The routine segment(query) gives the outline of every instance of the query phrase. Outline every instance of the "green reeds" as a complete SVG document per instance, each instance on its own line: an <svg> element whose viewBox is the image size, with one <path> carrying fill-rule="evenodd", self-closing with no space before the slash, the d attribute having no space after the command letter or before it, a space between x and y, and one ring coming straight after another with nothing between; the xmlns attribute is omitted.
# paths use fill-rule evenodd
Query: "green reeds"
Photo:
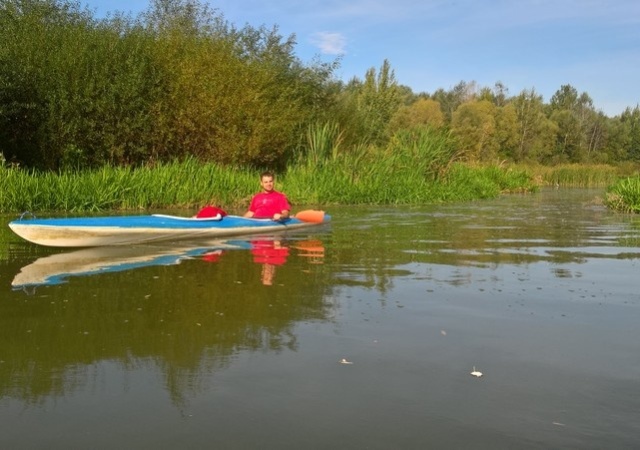
<svg viewBox="0 0 640 450"><path fill-rule="evenodd" d="M619 177L620 171L616 166L601 164L565 164L556 166L527 166L527 170L532 172L540 184L548 186L561 187L579 187L583 188L596 187L605 187L616 181Z"/></svg>
<svg viewBox="0 0 640 450"><path fill-rule="evenodd" d="M604 203L610 208L621 212L630 213L640 213L640 177L636 176L619 180L608 188L605 196Z"/></svg>
<svg viewBox="0 0 640 450"><path fill-rule="evenodd" d="M493 166L478 167L454 163L443 155L454 155L453 151L441 148L451 143L444 137L435 135L433 143L410 144L399 139L386 148L362 145L347 149L336 145L338 134L330 134L329 144L318 142L317 166L302 160L277 176L277 188L287 193L294 210L304 205L359 204L420 204L490 198L505 192L528 191L534 188L530 177L526 171ZM146 210L175 208L194 209L210 203L233 212L243 212L258 187L258 170L200 162L192 157L182 161L135 168L105 166L97 170L85 171L41 172L0 166L0 212L49 211L89 212L107 210Z"/></svg>
<svg viewBox="0 0 640 450"><path fill-rule="evenodd" d="M89 171L40 172L6 167L0 169L0 212L45 211L61 211L78 212L82 211L121 210L164 208L195 208L209 203L234 207L251 196L257 185L257 176L247 171L211 164L203 164L193 159L183 161L142 167L137 169L105 167Z"/></svg>

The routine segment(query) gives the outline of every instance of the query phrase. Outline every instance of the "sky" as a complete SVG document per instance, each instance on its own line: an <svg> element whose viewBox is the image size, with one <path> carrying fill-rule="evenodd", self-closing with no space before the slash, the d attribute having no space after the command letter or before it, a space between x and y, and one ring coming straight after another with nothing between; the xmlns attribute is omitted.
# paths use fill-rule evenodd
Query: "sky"
<svg viewBox="0 0 640 450"><path fill-rule="evenodd" d="M492 88L498 82L507 87L510 97L532 88L547 102L564 85L571 85L580 93L586 92L593 101L594 108L611 117L640 104L640 0L279 0L199 0L214 8L239 29L245 25L277 27L283 37L296 35L295 55L309 65L315 57L327 63L340 57L340 66L335 73L336 78L348 81L354 77L363 78L369 68L379 69L387 59L398 83L410 87L414 93L432 93L439 88L449 90L462 81ZM100 17L114 11L138 13L148 8L150 0L80 0Z"/></svg>

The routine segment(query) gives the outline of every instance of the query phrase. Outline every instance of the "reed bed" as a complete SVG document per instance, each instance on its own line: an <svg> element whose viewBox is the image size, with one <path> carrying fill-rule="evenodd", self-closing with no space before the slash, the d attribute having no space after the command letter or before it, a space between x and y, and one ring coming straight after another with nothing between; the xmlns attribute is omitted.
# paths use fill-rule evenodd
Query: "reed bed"
<svg viewBox="0 0 640 450"><path fill-rule="evenodd" d="M364 144L342 147L342 133L334 123L309 126L306 146L302 147L295 161L279 175L277 188L287 193L295 209L299 205L364 204L422 204L491 198L505 192L530 191L536 188L527 172L523 170L493 166L472 166L459 163L455 143L448 134L424 128L401 132L393 136L386 148ZM107 166L89 171L39 172L19 169L5 165L0 170L0 211L62 211L143 210L177 208L194 209L211 203L233 212L242 212L259 186L257 170L202 162L192 157L180 161L132 168Z"/></svg>
<svg viewBox="0 0 640 450"><path fill-rule="evenodd" d="M555 166L526 166L526 170L530 171L539 184L544 186L592 188L609 186L620 178L622 171L620 167L602 164L564 164Z"/></svg>
<svg viewBox="0 0 640 450"><path fill-rule="evenodd" d="M640 213L640 177L636 176L619 180L608 188L605 196L604 203L610 208L621 212L630 213Z"/></svg>
<svg viewBox="0 0 640 450"><path fill-rule="evenodd" d="M193 208L204 204L235 205L251 195L256 185L256 176L245 171L213 164L201 164L193 158L184 161L138 168L106 167L91 171L43 172L13 168L0 168L0 212L45 211L91 212L107 210L145 210L157 208Z"/></svg>
<svg viewBox="0 0 640 450"><path fill-rule="evenodd" d="M105 167L94 171L47 173L11 168L0 168L0 212L46 211L93 212L108 210L145 210L175 208L194 209L207 204L215 204L236 213L244 211L252 195L258 190L258 173L253 170L221 166L189 160L134 169ZM295 209L297 205L363 204L418 204L490 198L513 189L516 185L522 190L533 189L533 184L523 174L494 167L469 167L462 164L452 164L444 176L434 179L424 174L424 166L414 164L398 165L396 160L387 160L370 152L367 156L350 154L316 168L304 165L294 165L278 177L277 188L287 193Z"/></svg>
<svg viewBox="0 0 640 450"><path fill-rule="evenodd" d="M364 204L423 204L492 198L503 193L535 191L537 185L572 187L591 187L610 186L606 203L609 207L624 211L637 211L640 205L637 176L620 180L620 172L634 172L628 167L567 165L549 168L537 166L473 165L456 162L455 145L446 135L420 130L395 136L385 148L362 144L347 148L342 146L342 136L336 125L310 126L306 149L278 178L277 188L287 193L294 206L299 205ZM242 212L258 187L258 170L201 162L192 157L181 161L143 166L138 168L106 166L95 170L47 172L19 168L5 163L0 166L0 212L48 211L91 212L110 210L194 209L210 203L234 212Z"/></svg>

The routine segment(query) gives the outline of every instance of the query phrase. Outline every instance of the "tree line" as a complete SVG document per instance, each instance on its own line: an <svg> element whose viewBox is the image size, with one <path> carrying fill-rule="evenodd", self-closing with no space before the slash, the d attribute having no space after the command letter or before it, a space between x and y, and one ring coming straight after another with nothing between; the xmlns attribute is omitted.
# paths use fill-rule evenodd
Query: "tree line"
<svg viewBox="0 0 640 450"><path fill-rule="evenodd" d="M134 16L117 12L99 20L91 11L72 0L3 0L0 4L0 126L0 155L8 162L43 170L80 169L110 165L133 166L190 157L230 165L280 168L309 151L308 131L328 124L339 130L340 146L331 151L350 152L369 147L386 147L426 128L455 139L458 159L481 162L503 160L549 164L570 162L611 163L640 160L640 109L637 105L612 118L597 110L589 96L568 85L561 86L547 104L533 88L510 97L507 86L479 87L473 82L460 82L451 89L417 93L398 83L387 59L377 69L372 67L360 78L344 82L333 77L340 61L303 63L295 54L296 36L283 37L276 27L238 27L226 21L222 13L197 0L152 0L146 11Z"/></svg>

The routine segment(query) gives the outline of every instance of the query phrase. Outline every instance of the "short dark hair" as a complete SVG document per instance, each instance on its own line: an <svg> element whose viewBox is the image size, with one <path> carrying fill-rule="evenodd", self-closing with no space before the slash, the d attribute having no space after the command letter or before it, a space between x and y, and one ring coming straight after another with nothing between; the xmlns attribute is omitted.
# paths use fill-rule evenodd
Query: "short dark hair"
<svg viewBox="0 0 640 450"><path fill-rule="evenodd" d="M274 179L275 179L273 172L269 171L265 171L261 173L260 178L261 179L265 177L270 177Z"/></svg>

